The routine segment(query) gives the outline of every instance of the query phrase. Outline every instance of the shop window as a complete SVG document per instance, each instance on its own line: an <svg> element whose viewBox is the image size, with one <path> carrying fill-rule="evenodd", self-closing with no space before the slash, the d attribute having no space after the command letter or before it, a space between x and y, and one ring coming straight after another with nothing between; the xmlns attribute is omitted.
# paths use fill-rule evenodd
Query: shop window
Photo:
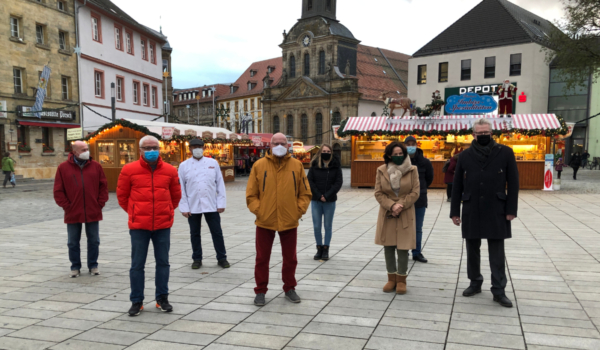
<svg viewBox="0 0 600 350"><path fill-rule="evenodd" d="M321 113L317 113L315 120L315 143L318 145L322 144L323 140L323 118Z"/></svg>
<svg viewBox="0 0 600 350"><path fill-rule="evenodd" d="M118 76L117 75L116 82L116 100L120 102L125 102L124 97L124 77Z"/></svg>
<svg viewBox="0 0 600 350"><path fill-rule="evenodd" d="M24 70L20 68L13 68L13 73L14 93L17 94L23 94L25 90L23 82Z"/></svg>
<svg viewBox="0 0 600 350"><path fill-rule="evenodd" d="M419 65L418 68L418 75L417 84L426 84L427 82L427 65Z"/></svg>
<svg viewBox="0 0 600 350"><path fill-rule="evenodd" d="M309 76L310 74L310 56L307 52L304 56L304 76Z"/></svg>
<svg viewBox="0 0 600 350"><path fill-rule="evenodd" d="M102 43L102 39L101 20L101 16L97 14L93 13L91 14L92 32L92 39L97 42Z"/></svg>
<svg viewBox="0 0 600 350"><path fill-rule="evenodd" d="M61 79L61 91L62 99L65 100L70 100L71 83L71 79L70 77L62 76Z"/></svg>
<svg viewBox="0 0 600 350"><path fill-rule="evenodd" d="M130 32L126 30L125 35L125 45L127 53L134 55L133 49L132 40L133 35L132 32Z"/></svg>
<svg viewBox="0 0 600 350"><path fill-rule="evenodd" d="M484 78L495 78L496 59L495 55L491 57L486 57L485 60L484 74Z"/></svg>
<svg viewBox="0 0 600 350"><path fill-rule="evenodd" d="M165 141L160 142L160 155L163 161L174 166L178 166L182 161L181 156L181 147L182 143L174 141L171 142ZM138 156L135 153L134 156Z"/></svg>
<svg viewBox="0 0 600 350"><path fill-rule="evenodd" d="M511 54L510 57L510 76L520 76L521 74L521 66L522 54Z"/></svg>
<svg viewBox="0 0 600 350"><path fill-rule="evenodd" d="M72 152L72 146L71 141L67 140L67 132L65 129L63 138L64 144L64 151L65 153L69 153Z"/></svg>
<svg viewBox="0 0 600 350"><path fill-rule="evenodd" d="M119 167L123 167L124 165L128 164L137 160L136 144L135 140L127 140L123 141L119 141L118 143Z"/></svg>
<svg viewBox="0 0 600 350"><path fill-rule="evenodd" d="M44 151L48 150L46 149L51 149L53 144L52 139L52 135L51 128L43 127L42 128L42 142Z"/></svg>
<svg viewBox="0 0 600 350"><path fill-rule="evenodd" d="M468 60L461 60L461 80L470 80L471 78L471 59L466 59Z"/></svg>
<svg viewBox="0 0 600 350"><path fill-rule="evenodd" d="M115 157L115 145L114 141L110 140L111 141L97 141L97 161L103 166L108 167L112 167L116 166Z"/></svg>
<svg viewBox="0 0 600 350"><path fill-rule="evenodd" d="M332 125L340 125L341 123L341 116L340 112L334 112L332 116Z"/></svg>
<svg viewBox="0 0 600 350"><path fill-rule="evenodd" d="M278 116L274 116L273 119L273 133L279 133L280 131L280 121Z"/></svg>
<svg viewBox="0 0 600 350"><path fill-rule="evenodd" d="M134 81L133 84L133 103L137 105L141 104L140 103L140 83L136 81Z"/></svg>
<svg viewBox="0 0 600 350"><path fill-rule="evenodd" d="M16 17L12 17L11 15L10 19L11 37L18 38L20 38L20 19Z"/></svg>
<svg viewBox="0 0 600 350"><path fill-rule="evenodd" d="M325 74L325 53L322 49L319 53L319 75L321 75Z"/></svg>
<svg viewBox="0 0 600 350"><path fill-rule="evenodd" d="M95 97L100 98L104 98L104 73L101 71L96 70L94 73L95 80Z"/></svg>
<svg viewBox="0 0 600 350"><path fill-rule="evenodd" d="M68 33L61 31L59 31L59 49L62 50L67 50L68 48Z"/></svg>
<svg viewBox="0 0 600 350"><path fill-rule="evenodd" d="M305 142L307 142L308 136L308 118L304 113L301 117L301 139Z"/></svg>
<svg viewBox="0 0 600 350"><path fill-rule="evenodd" d="M116 24L114 29L115 37L115 46L117 50L123 50L123 44L122 31L122 27L116 26Z"/></svg>
<svg viewBox="0 0 600 350"><path fill-rule="evenodd" d="M295 58L293 55L290 57L289 66L290 70L289 74L290 78L294 78L296 75L296 65Z"/></svg>
<svg viewBox="0 0 600 350"><path fill-rule="evenodd" d="M439 63L439 69L438 82L448 82L448 71L449 65L448 67L448 62L441 62L443 63Z"/></svg>
<svg viewBox="0 0 600 350"><path fill-rule="evenodd" d="M288 115L287 118L287 127L286 134L289 136L293 137L294 135L294 118L292 115Z"/></svg>
<svg viewBox="0 0 600 350"><path fill-rule="evenodd" d="M27 126L19 125L17 129L17 140L20 146L29 146L29 127Z"/></svg>

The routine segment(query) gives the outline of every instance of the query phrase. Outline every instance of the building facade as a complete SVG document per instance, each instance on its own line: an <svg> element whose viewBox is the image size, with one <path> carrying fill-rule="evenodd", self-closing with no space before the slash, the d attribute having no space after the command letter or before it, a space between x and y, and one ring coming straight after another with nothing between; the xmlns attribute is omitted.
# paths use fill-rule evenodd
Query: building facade
<svg viewBox="0 0 600 350"><path fill-rule="evenodd" d="M169 121L177 123L202 125L209 126L213 126L213 117L215 121L218 119L214 110L223 96L227 95L229 88L229 84L214 84L216 85L205 86L187 89L175 89L173 92L173 112Z"/></svg>
<svg viewBox="0 0 600 350"><path fill-rule="evenodd" d="M163 111L166 116L172 114L172 111L174 99L172 80L172 64L171 57L173 49L168 41L162 46L162 60L163 82L163 93L164 97L163 106L164 110ZM161 35L162 33L162 27L161 29Z"/></svg>
<svg viewBox="0 0 600 350"><path fill-rule="evenodd" d="M162 48L166 43L166 37L160 33L140 24L108 0L89 0L78 10L78 24L81 53L80 65L81 97L84 129L92 131L112 120L111 99L113 93L116 99L116 119L127 118L152 120L163 116L163 81Z"/></svg>
<svg viewBox="0 0 600 350"><path fill-rule="evenodd" d="M80 121L76 105L78 101L78 80L77 57L74 53L76 31L73 0L47 0L43 1L14 0L3 2L0 11L3 19L0 23L0 41L4 42L0 55L0 152L9 151L17 163L16 174L38 179L54 177L58 164L66 160L70 148L66 138L66 129L78 127ZM46 64L52 71L47 82L46 95L43 106L43 111L40 119L26 112L34 105L40 76Z"/></svg>

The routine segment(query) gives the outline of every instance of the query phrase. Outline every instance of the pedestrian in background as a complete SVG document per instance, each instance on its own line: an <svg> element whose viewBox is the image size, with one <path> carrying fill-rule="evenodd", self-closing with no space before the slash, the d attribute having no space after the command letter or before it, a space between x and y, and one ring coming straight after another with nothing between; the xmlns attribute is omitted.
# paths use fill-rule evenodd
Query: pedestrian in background
<svg viewBox="0 0 600 350"><path fill-rule="evenodd" d="M557 178L560 179L561 179L561 174L563 170L563 167L567 165L564 164L562 157L561 159L560 157L555 165L555 169L557 172Z"/></svg>
<svg viewBox="0 0 600 350"><path fill-rule="evenodd" d="M306 213L312 196L302 163L291 156L288 152L288 142L286 136L280 132L272 137L270 149L265 157L257 161L251 172L246 189L246 199L248 208L256 217L256 252L255 279L256 283L254 304L258 306L265 306L265 296L268 290L270 258L276 231L279 235L283 257L282 270L283 289L287 300L298 304L301 300L295 291L296 283L295 274L297 263L297 229L301 217Z"/></svg>
<svg viewBox="0 0 600 350"><path fill-rule="evenodd" d="M422 229L425 215L428 203L427 193L427 189L433 181L434 175L433 168L430 160L423 156L423 151L417 147L416 139L412 136L408 136L404 142L412 165L417 166L420 186L420 196L414 205L415 209L416 225L416 248L412 250L413 260L423 263L427 263L427 260L422 253Z"/></svg>
<svg viewBox="0 0 600 350"><path fill-rule="evenodd" d="M384 157L385 164L377 168L375 191L375 197L380 205L376 231L375 244L384 246L384 251L388 280L382 290L387 293L394 291L398 294L405 294L407 289L408 251L416 248L416 231L415 204L419 198L420 192L420 181L417 167L412 165L405 146L397 142L392 142L385 148ZM396 254L399 256L396 265Z"/></svg>
<svg viewBox="0 0 600 350"><path fill-rule="evenodd" d="M454 181L450 216L456 226L462 225L462 235L466 242L467 260L467 270L470 286L463 291L463 296L470 297L480 293L484 279L480 270L480 248L482 239L488 239L489 262L492 276L492 291L494 301L505 307L512 307L512 303L505 293L507 281L505 270L505 259L504 240L511 238L511 223L517 216L519 185L519 175L513 150L509 147L498 144L492 139L492 126L488 120L482 118L475 122L473 128L473 140L470 148L461 153L456 168ZM462 221L461 218L461 202L462 204Z"/></svg>
<svg viewBox="0 0 600 350"><path fill-rule="evenodd" d="M118 179L117 194L119 204L129 215L128 225L130 230L131 246L131 258L130 281L131 291L130 298L132 305L129 311L129 316L138 316L143 309L145 281L145 267L150 240L152 241L156 263L155 268L155 290L156 307L165 312L171 312L173 308L168 301L168 285L170 270L169 260L170 240L170 233L174 218L174 210L178 205L181 198L181 190L177 170L169 164L163 161L159 155L160 146L157 138L148 135L143 137L139 142L140 159L124 166Z"/></svg>
<svg viewBox="0 0 600 350"><path fill-rule="evenodd" d="M226 207L226 190L219 164L216 160L203 156L204 148L204 142L199 139L194 139L189 142L189 147L192 152L192 157L183 162L178 169L180 182L182 187L182 195L179 205L179 209L183 216L188 219L193 253L192 257L193 261L192 269L198 269L202 266L201 223L203 213L210 230L217 259L218 265L224 268L229 268L221 225L220 214L224 212Z"/></svg>
<svg viewBox="0 0 600 350"><path fill-rule="evenodd" d="M587 166L590 155L587 150L586 149L582 155L582 162L581 166L585 169L586 165Z"/></svg>
<svg viewBox="0 0 600 350"><path fill-rule="evenodd" d="M5 152L3 157L2 160L2 169L4 176L3 187L6 188L6 185L9 181L14 189L15 186L17 184L11 181L11 177L13 176L15 171L14 166L15 162L14 161L10 156L10 152Z"/></svg>
<svg viewBox="0 0 600 350"><path fill-rule="evenodd" d="M311 204L314 232L317 248L317 252L313 259L318 260L329 260L329 249L332 236L332 227L333 219L336 207L337 195L343 184L343 176L339 159L332 152L332 147L327 144L323 144L313 160L307 178L309 182L312 194L312 199ZM325 240L323 244L322 231L323 221L325 232Z"/></svg>
<svg viewBox="0 0 600 350"><path fill-rule="evenodd" d="M576 152L571 158L571 159L568 165L573 169L573 180L577 180L577 173L581 164L582 160L581 156L579 152Z"/></svg>
<svg viewBox="0 0 600 350"><path fill-rule="evenodd" d="M109 198L108 193L107 181L101 165L90 157L89 147L84 141L77 141L72 145L68 160L59 165L56 172L53 192L55 201L64 211L64 221L67 225L69 258L71 265L70 277L75 278L79 276L81 268L80 244L82 229L84 224L87 238L87 264L90 275L99 275L98 261L100 240L99 235L99 222L102 218L102 209Z"/></svg>
<svg viewBox="0 0 600 350"><path fill-rule="evenodd" d="M447 202L451 202L452 191L455 171L458 160L459 153L455 153L452 157L444 175L444 182L446 183L447 187Z"/></svg>

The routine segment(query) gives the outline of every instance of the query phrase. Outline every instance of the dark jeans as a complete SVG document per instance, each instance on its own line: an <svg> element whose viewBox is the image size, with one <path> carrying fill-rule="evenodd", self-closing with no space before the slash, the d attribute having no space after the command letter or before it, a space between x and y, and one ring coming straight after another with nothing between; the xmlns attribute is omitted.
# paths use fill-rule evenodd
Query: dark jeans
<svg viewBox="0 0 600 350"><path fill-rule="evenodd" d="M491 291L493 295L502 295L505 293L505 289L507 282L507 278L505 272L505 262L504 239L488 239L488 248L492 285ZM471 281L470 285L474 287L481 287L483 283L484 279L480 271L480 263L481 257L480 253L481 239L466 239L467 259L467 269L468 277Z"/></svg>
<svg viewBox="0 0 600 350"><path fill-rule="evenodd" d="M330 246L332 235L332 224L336 206L336 202L328 202L316 201L312 200L311 203L311 208L314 232L315 239L317 245L323 245L322 228L323 222L324 218L325 240L324 246Z"/></svg>
<svg viewBox="0 0 600 350"><path fill-rule="evenodd" d="M210 230L212 237L214 248L216 252L217 261L225 260L227 258L223 235L221 227L220 214L216 211L211 213L204 213L205 218ZM194 261L202 261L203 258L201 242L201 224L202 214L192 214L188 219L188 221L190 228L191 241L193 253L192 257Z"/></svg>
<svg viewBox="0 0 600 350"><path fill-rule="evenodd" d="M579 169L579 166L575 167L576 166L571 167L573 168L573 179L576 179L577 173Z"/></svg>
<svg viewBox="0 0 600 350"><path fill-rule="evenodd" d="M588 160L586 159L582 159L581 167L582 166L584 168L587 166Z"/></svg>
<svg viewBox="0 0 600 350"><path fill-rule="evenodd" d="M3 186L7 186L6 185L9 181L10 183L11 173L10 171L3 171L4 176L5 175L3 183Z"/></svg>
<svg viewBox="0 0 600 350"><path fill-rule="evenodd" d="M557 170L557 178L560 179L561 179L561 175L562 171Z"/></svg>
<svg viewBox="0 0 600 350"><path fill-rule="evenodd" d="M424 218L426 211L426 207L423 207L419 208L415 207L416 230L416 249L413 249L412 252L413 257L421 256L422 240L422 230L424 219Z"/></svg>
<svg viewBox="0 0 600 350"><path fill-rule="evenodd" d="M266 294L268 290L270 258L275 237L275 231L257 227L256 230L256 252L255 279L257 287L254 289L256 294L262 293ZM283 289L286 292L295 288L297 284L295 277L295 273L298 262L296 249L297 245L297 229L295 228L287 231L279 232L280 241L283 259L282 266L282 279L284 283Z"/></svg>
<svg viewBox="0 0 600 350"><path fill-rule="evenodd" d="M155 231L143 230L130 230L132 250L132 262L130 272L130 278L131 290L130 299L132 303L143 302L144 298L145 278L145 271L144 271L150 240L152 240L156 262L155 283L156 288L155 297L168 296L168 283L170 271L169 259L170 241L170 228Z"/></svg>
<svg viewBox="0 0 600 350"><path fill-rule="evenodd" d="M71 270L81 270L80 243L83 223L76 223L74 224L67 224L68 239L69 259L71 263ZM85 230L87 238L87 265L89 269L98 267L99 245L100 245L99 232L99 221L94 222L85 223Z"/></svg>
<svg viewBox="0 0 600 350"><path fill-rule="evenodd" d="M453 185L452 183L448 183L447 186L447 198L449 199L451 198Z"/></svg>

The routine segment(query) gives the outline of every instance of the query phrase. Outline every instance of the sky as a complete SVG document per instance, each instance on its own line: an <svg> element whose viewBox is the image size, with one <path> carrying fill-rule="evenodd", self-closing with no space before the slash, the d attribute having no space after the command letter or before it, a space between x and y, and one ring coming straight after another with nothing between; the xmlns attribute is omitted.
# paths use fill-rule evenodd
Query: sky
<svg viewBox="0 0 600 350"><path fill-rule="evenodd" d="M173 49L172 58L173 84L174 88L188 88L219 83L233 83L251 63L281 56L282 33L289 30L301 16L301 0L145 0L111 0L118 6L139 22L158 31L161 26ZM482 1L475 0L338 0L337 19L343 24L365 45L383 48L411 55ZM564 16L561 0L509 0L514 3L550 21L560 20Z"/></svg>

